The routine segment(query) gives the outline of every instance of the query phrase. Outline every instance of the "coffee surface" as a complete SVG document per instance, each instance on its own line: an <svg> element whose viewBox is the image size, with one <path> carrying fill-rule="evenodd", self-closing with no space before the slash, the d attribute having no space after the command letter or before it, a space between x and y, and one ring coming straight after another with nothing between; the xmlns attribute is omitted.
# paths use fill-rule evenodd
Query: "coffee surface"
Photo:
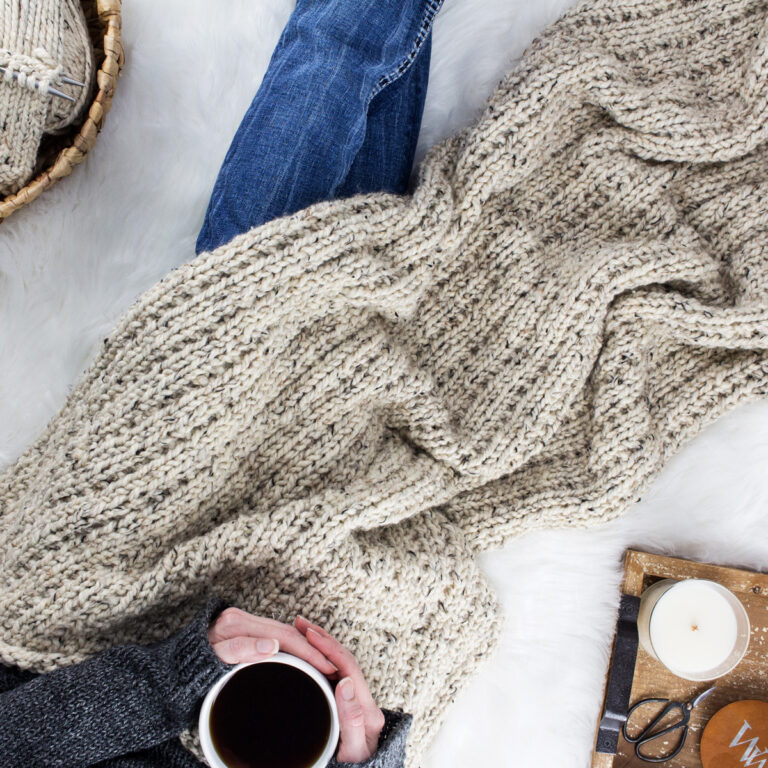
<svg viewBox="0 0 768 768"><path fill-rule="evenodd" d="M323 692L314 680L298 669L281 663L265 662L243 668L231 677L216 697L210 713L210 728L213 746L229 768L309 768L318 760L328 740L331 728L331 715L328 703Z"/></svg>

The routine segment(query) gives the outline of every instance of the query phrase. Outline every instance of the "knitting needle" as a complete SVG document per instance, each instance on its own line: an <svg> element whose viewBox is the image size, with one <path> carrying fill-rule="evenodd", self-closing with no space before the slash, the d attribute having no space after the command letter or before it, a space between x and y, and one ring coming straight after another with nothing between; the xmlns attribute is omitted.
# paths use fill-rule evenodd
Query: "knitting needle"
<svg viewBox="0 0 768 768"><path fill-rule="evenodd" d="M61 75L59 79L66 84L73 85L81 88L85 87L85 83L80 82L69 77L65 75Z"/></svg>
<svg viewBox="0 0 768 768"><path fill-rule="evenodd" d="M60 91L49 86L47 90L49 94L63 98L72 102L76 101L74 98Z"/></svg>
<svg viewBox="0 0 768 768"><path fill-rule="evenodd" d="M63 98L74 103L74 98L48 85L47 92L48 94ZM74 85L78 87L85 87L85 84L63 75L59 77L64 83ZM19 73L13 70L10 75L15 79L17 78ZM5 73L7 71L5 67L0 66L0 72Z"/></svg>
<svg viewBox="0 0 768 768"><path fill-rule="evenodd" d="M63 83L80 87L85 87L85 83L83 83L72 78L65 74L60 74L59 78ZM0 66L0 72L5 72L7 68ZM16 77L18 73L14 72L12 76Z"/></svg>

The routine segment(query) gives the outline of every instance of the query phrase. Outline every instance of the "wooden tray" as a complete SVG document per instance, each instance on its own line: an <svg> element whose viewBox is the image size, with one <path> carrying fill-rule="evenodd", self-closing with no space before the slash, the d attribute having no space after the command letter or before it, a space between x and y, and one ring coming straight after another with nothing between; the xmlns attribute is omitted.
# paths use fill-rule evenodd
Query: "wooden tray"
<svg viewBox="0 0 768 768"><path fill-rule="evenodd" d="M683 750L672 760L658 764L670 768L701 768L699 745L703 727L718 710L731 702L743 699L768 699L768 578L768 574L717 566L636 551L628 549L625 558L622 593L638 597L651 583L666 578L680 579L699 578L715 581L730 589L742 602L747 611L751 626L750 644L744 659L728 674L711 683L692 682L677 677L646 653L642 647L638 648L631 691L630 704L649 697L663 697L686 702L715 683L717 689L692 712L688 736ZM592 768L649 768L651 764L636 758L633 747L620 736L617 755L593 753Z"/></svg>

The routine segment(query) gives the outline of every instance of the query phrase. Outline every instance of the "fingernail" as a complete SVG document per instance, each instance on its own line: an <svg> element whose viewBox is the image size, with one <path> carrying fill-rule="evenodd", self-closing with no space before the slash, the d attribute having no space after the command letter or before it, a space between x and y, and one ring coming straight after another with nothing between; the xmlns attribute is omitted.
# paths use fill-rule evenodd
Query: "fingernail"
<svg viewBox="0 0 768 768"><path fill-rule="evenodd" d="M257 642L257 649L259 653L272 655L278 652L279 648L279 644L277 639L259 639Z"/></svg>
<svg viewBox="0 0 768 768"><path fill-rule="evenodd" d="M340 681L339 685L341 689L342 698L347 701L351 701L355 697L354 685L351 678L347 677Z"/></svg>
<svg viewBox="0 0 768 768"><path fill-rule="evenodd" d="M327 638L331 637L329 633L322 628L315 624L311 624L310 627L312 630L321 636Z"/></svg>

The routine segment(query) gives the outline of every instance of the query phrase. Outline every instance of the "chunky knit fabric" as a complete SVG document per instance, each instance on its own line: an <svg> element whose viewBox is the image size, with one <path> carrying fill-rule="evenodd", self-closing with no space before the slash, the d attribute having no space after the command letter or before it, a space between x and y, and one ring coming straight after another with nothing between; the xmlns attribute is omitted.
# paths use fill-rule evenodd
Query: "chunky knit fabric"
<svg viewBox="0 0 768 768"><path fill-rule="evenodd" d="M207 639L208 624L227 606L225 602L212 599L190 623L172 636L150 646L124 645L111 648L81 663L30 679L12 669L0 668L0 711L4 728L0 729L0 752L4 768L89 766L98 763L105 768L116 768L110 760L141 750L145 763L136 758L135 765L160 766L162 762L149 760L157 753L175 751L183 758L185 751L171 740L199 715L200 701L220 677L232 668L217 658Z"/></svg>
<svg viewBox="0 0 768 768"><path fill-rule="evenodd" d="M90 88L77 88L62 82L62 74L90 85L94 67L93 53L80 0L0 0L0 66L5 69L0 75L0 194L13 193L27 181L33 173L43 133L54 133L67 127L78 117L87 101ZM74 102L47 93L49 87L71 96Z"/></svg>
<svg viewBox="0 0 768 768"><path fill-rule="evenodd" d="M115 642L157 639L189 618L211 589L247 609L290 620L299 611L325 625L356 652L379 704L415 714L408 752L414 765L455 692L495 643L497 604L474 562L476 553L536 527L600 524L625 510L669 456L717 415L768 390L768 4L752 0L599 0L580 5L544 34L497 90L477 125L429 153L413 197L374 195L319 205L254 230L170 273L126 313L46 433L0 478L0 659L44 670L80 659Z"/></svg>

